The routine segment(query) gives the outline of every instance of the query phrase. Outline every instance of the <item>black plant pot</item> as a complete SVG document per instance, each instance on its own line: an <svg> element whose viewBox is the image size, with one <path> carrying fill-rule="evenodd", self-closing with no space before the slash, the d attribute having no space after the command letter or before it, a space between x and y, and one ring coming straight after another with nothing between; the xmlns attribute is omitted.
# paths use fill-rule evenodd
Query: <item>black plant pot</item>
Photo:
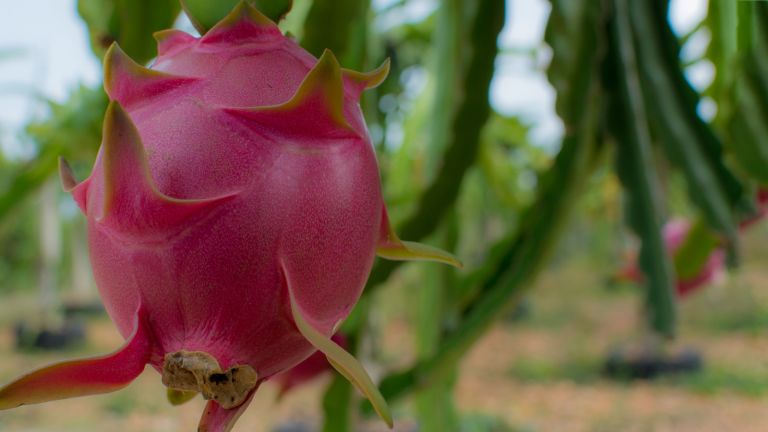
<svg viewBox="0 0 768 432"><path fill-rule="evenodd" d="M85 325L81 320L68 318L61 327L57 328L48 327L42 328L32 328L23 322L17 322L14 328L16 348L20 350L63 350L68 349L82 345L85 341Z"/></svg>
<svg viewBox="0 0 768 432"><path fill-rule="evenodd" d="M700 372L704 365L701 354L694 349L688 348L675 353L666 353L658 351L635 351L620 348L610 351L604 364L603 372L606 377L617 379L653 379L666 376L688 373Z"/></svg>

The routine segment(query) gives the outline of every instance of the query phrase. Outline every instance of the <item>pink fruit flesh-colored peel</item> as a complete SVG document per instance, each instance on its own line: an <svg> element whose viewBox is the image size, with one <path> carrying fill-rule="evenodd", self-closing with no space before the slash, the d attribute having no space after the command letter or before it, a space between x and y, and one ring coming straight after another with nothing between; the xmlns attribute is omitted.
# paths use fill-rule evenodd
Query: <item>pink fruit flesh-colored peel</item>
<svg viewBox="0 0 768 432"><path fill-rule="evenodd" d="M0 408L115 390L129 383L148 364L163 374L171 402L181 403L197 391L210 399L201 423L201 431L228 431L248 404L260 382L299 363L318 350L366 395L388 425L392 424L385 401L358 362L329 338L358 300L376 254L389 259L438 261L461 266L454 257L436 249L400 240L390 226L382 199L377 164L358 102L361 92L384 81L389 64L367 74L342 69L329 50L318 60L281 33L276 25L243 1L228 16L199 39L173 29L157 33L159 55L151 69L136 64L115 45L105 55L105 89L111 101L105 117L102 145L90 177L78 184L65 161L60 162L61 181L88 219L88 238L94 275L107 311L128 343L118 352L105 358L64 363L37 371L0 389ZM234 378L247 371L247 386Z"/></svg>
<svg viewBox="0 0 768 432"><path fill-rule="evenodd" d="M692 277L684 279L678 278L675 283L677 297L684 298L717 279L722 273L725 266L725 253L720 247L713 251L697 274ZM673 257L685 241L690 229L690 222L680 218L670 220L663 228L663 237L667 251ZM618 280L626 280L640 283L644 278L636 262L636 256L631 256L628 263L617 274Z"/></svg>

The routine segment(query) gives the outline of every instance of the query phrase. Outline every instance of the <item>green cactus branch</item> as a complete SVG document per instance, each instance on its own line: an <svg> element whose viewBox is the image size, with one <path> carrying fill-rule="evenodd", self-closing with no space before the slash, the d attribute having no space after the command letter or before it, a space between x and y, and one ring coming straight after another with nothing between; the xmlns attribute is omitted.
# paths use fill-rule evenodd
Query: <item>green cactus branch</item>
<svg viewBox="0 0 768 432"><path fill-rule="evenodd" d="M92 49L97 56L102 57L113 41L117 41L125 52L136 61L143 64L156 55L153 33L157 31L171 27L181 11L179 0L78 0L77 4L78 12L88 26Z"/></svg>
<svg viewBox="0 0 768 432"><path fill-rule="evenodd" d="M480 133L490 115L489 92L496 55L498 51L497 40L504 23L505 5L503 0L489 0L481 3L473 20L470 37L472 48L466 74L461 80L462 84L461 98L453 118L451 138L443 157L443 162L436 175L434 180L420 198L416 211L397 230L401 238L416 241L422 239L435 231L446 213L455 203L465 174L473 164L477 156L480 140ZM395 269L399 267L400 262L388 261L378 261L372 272L365 292L369 294L374 291L376 286L384 282Z"/></svg>
<svg viewBox="0 0 768 432"><path fill-rule="evenodd" d="M278 23L291 9L294 1L290 0L218 0L214 1L208 0L171 0L176 3L180 3L187 16L198 31L202 34L206 32L222 19L240 2L245 1L254 6L266 16Z"/></svg>
<svg viewBox="0 0 768 432"><path fill-rule="evenodd" d="M654 330L668 336L674 334L675 312L672 268L661 233L662 224L661 193L657 175L652 158L651 138L641 86L636 53L630 25L630 11L627 0L613 0L614 15L609 25L610 37L609 57L606 66L605 86L612 96L606 108L608 117L608 132L613 136L616 146L617 164L616 171L627 195L629 224L642 240L638 264L646 276L646 302L650 324Z"/></svg>
<svg viewBox="0 0 768 432"><path fill-rule="evenodd" d="M367 48L366 43L368 39L366 37L370 0L314 0L304 22L301 44L306 50L319 57L326 48L332 50L346 68L359 69L367 66L365 60Z"/></svg>
<svg viewBox="0 0 768 432"><path fill-rule="evenodd" d="M593 107L585 110L584 129L565 138L562 149L553 166L544 178L536 201L526 213L517 234L513 237L502 240L495 248L496 256L490 258L493 264L483 269L480 279L477 296L464 311L460 326L445 336L435 355L418 363L410 369L389 375L381 382L381 391L390 401L412 391L429 385L434 381L444 378L456 363L505 310L513 305L532 281L551 251L569 208L583 180L588 177L595 158L596 145L595 136L598 111L593 103L588 105ZM598 97L597 85L590 88L590 98Z"/></svg>
<svg viewBox="0 0 768 432"><path fill-rule="evenodd" d="M715 64L728 64L721 75L718 71L713 85L716 90L719 103L725 109L718 109L718 124L724 125L724 133L728 138L726 150L730 151L744 173L762 185L768 184L768 172L765 168L768 163L768 141L763 137L768 136L768 126L765 121L768 116L768 55L768 5L756 2L744 2L736 4L720 0L710 3L709 26L712 32L713 42L708 54ZM737 24L738 32L732 30Z"/></svg>
<svg viewBox="0 0 768 432"><path fill-rule="evenodd" d="M682 172L685 176L691 201L699 207L712 228L723 234L734 250L738 242L734 211L745 206L744 188L724 163L722 151L723 145L712 129L697 113L699 96L687 81L679 63L679 44L667 20L668 0L654 0L629 3L629 26L636 52L639 78L649 118L668 157Z"/></svg>
<svg viewBox="0 0 768 432"><path fill-rule="evenodd" d="M434 355L405 370L393 373L382 380L381 389L385 397L392 400L446 377L458 361L506 309L529 287L551 251L580 187L594 168L598 154L601 92L600 81L602 10L600 2L580 2L581 8L571 8L557 2L553 3L553 20L550 25L557 25L557 19L568 20L570 32L548 32L547 40L555 51L563 49L573 52L573 61L558 62L549 79L570 77L571 91L559 94L558 106L567 126L562 148L553 165L542 178L536 200L524 213L518 229L493 247L487 265L466 278L477 286L475 297L462 312L461 325L446 335ZM575 101L582 103L579 110Z"/></svg>

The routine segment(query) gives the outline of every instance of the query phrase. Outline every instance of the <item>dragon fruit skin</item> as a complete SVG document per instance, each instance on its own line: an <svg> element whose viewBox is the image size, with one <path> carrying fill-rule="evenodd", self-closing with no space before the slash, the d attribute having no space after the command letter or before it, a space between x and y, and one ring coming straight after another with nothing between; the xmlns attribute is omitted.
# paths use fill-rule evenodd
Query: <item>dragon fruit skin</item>
<svg viewBox="0 0 768 432"><path fill-rule="evenodd" d="M0 389L0 409L63 398L112 391L129 384L148 364L163 374L163 382L173 391L202 394L210 400L201 421L200 431L228 431L248 404L259 384L320 350L341 373L357 385L391 427L391 420L384 400L357 361L329 339L359 298L376 254L389 259L428 260L460 265L451 255L426 246L399 240L390 227L382 199L377 164L358 102L362 91L379 84L386 76L388 64L368 74L343 70L329 50L318 60L282 34L273 22L244 2L200 39L174 29L157 33L159 56L151 69L143 68L114 45L105 56L105 88L112 101L105 116L103 141L91 177L78 184L64 161L61 165L62 182L88 218L90 254L95 278L107 311L127 341L124 347L110 356L62 363L33 372Z"/></svg>
<svg viewBox="0 0 768 432"><path fill-rule="evenodd" d="M708 284L714 281L724 272L726 255L724 250L719 247L712 251L706 261L694 276L686 278L676 278L675 287L678 298L684 298L692 294ZM664 225L662 235L667 252L672 256L682 247L691 228L691 223L687 219L677 218L671 220ZM636 257L633 256L618 275L618 279L639 282L643 281L643 276L637 264Z"/></svg>

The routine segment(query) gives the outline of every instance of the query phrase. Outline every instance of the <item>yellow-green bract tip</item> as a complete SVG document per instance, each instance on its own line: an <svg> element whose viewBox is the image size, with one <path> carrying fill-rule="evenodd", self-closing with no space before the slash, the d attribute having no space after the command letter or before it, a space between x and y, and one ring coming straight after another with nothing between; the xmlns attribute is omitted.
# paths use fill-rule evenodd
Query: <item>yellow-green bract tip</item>
<svg viewBox="0 0 768 432"><path fill-rule="evenodd" d="M284 269L293 319L300 333L318 350L325 354L330 364L361 391L371 403L374 409L383 421L387 424L389 428L393 428L393 419L388 404L359 361L326 336L314 328L304 317L291 288L290 274Z"/></svg>
<svg viewBox="0 0 768 432"><path fill-rule="evenodd" d="M362 85L364 89L371 89L376 87L385 81L390 71L391 63L389 57L377 68L368 72L360 72L348 69L342 69L344 76L349 79Z"/></svg>

